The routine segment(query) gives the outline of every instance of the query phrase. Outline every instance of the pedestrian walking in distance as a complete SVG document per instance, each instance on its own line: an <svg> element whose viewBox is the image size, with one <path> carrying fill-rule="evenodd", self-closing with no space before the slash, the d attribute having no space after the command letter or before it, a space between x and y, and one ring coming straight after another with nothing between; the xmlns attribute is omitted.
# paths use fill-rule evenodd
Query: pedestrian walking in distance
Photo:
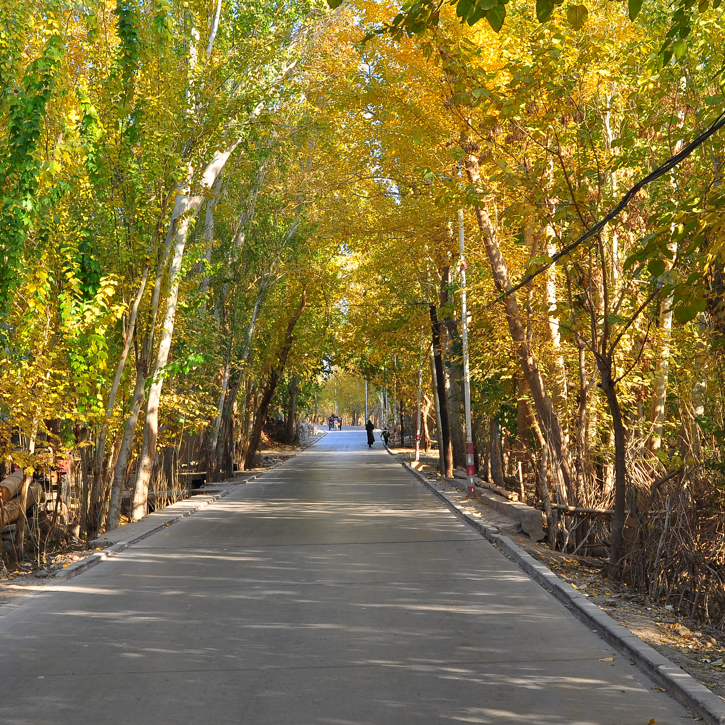
<svg viewBox="0 0 725 725"><path fill-rule="evenodd" d="M366 424L365 428L367 432L367 439L368 445L370 449L375 441L374 436L374 426L371 420L369 418Z"/></svg>

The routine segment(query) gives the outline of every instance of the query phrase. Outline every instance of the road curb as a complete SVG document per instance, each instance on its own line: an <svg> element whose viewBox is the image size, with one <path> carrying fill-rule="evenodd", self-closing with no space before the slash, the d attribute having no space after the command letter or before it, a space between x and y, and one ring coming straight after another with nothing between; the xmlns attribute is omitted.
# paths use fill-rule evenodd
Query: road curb
<svg viewBox="0 0 725 725"><path fill-rule="evenodd" d="M496 527L484 524L473 517L442 491L437 488L422 474L405 462L401 462L402 466L439 498L460 518L496 546L528 575L552 594L583 622L622 654L627 657L675 699L711 725L725 725L725 703L715 694L670 660L613 619L605 612L561 579L544 564L538 561L519 547L508 537L501 535Z"/></svg>
<svg viewBox="0 0 725 725"><path fill-rule="evenodd" d="M230 488L217 493L185 499L154 513L159 513L159 522L154 526L109 546L59 571L45 581L58 580L62 581L71 579L120 553L137 543L212 504L230 495L236 489ZM324 430L321 435L303 447L292 457L273 465L263 472L246 478L244 484L249 483L258 479L295 457L325 437L328 433ZM170 510L178 504L187 506L193 498L199 498L198 505L188 508L181 513L176 513ZM88 542L91 547L105 543L101 538ZM164 517L163 512L169 512Z"/></svg>

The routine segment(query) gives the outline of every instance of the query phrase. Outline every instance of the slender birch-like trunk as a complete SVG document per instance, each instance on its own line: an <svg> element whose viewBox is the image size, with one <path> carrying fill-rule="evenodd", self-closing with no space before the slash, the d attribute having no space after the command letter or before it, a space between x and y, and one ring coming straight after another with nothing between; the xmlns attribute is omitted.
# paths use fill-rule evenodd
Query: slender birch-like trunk
<svg viewBox="0 0 725 725"><path fill-rule="evenodd" d="M207 201L206 208L203 237L204 241L204 274L199 289L200 295L205 295L208 289L210 281L209 271L212 256L215 220L214 213L221 191L221 183L222 179L220 174L217 178L212 188L212 197Z"/></svg>
<svg viewBox="0 0 725 725"><path fill-rule="evenodd" d="M216 449L225 401L229 382L231 357L233 342L233 329L230 333L227 349L220 396L218 403L218 412L214 422L210 444L210 449L215 452Z"/></svg>
<svg viewBox="0 0 725 725"><path fill-rule="evenodd" d="M454 351L455 342L459 339L458 325L454 319L447 318L442 321L442 329L445 333L445 340L444 349L447 364L444 368L449 416L450 434L451 447L454 467L466 468L463 398L463 375L462 360ZM448 292L448 285L450 281L450 267L444 267L441 277L440 303L443 308L451 301Z"/></svg>
<svg viewBox="0 0 725 725"><path fill-rule="evenodd" d="M282 348L272 369L262 394L256 413L244 460L244 468L248 469L252 467L271 402L278 382L284 370L294 339L293 334L297 323L305 310L307 302L306 289L303 290L299 306L288 324Z"/></svg>
<svg viewBox="0 0 725 725"><path fill-rule="evenodd" d="M139 461L133 499L132 520L137 521L146 514L148 491L156 455L159 407L163 382L163 369L167 364L172 342L178 299L181 269L190 223L198 211L204 199L203 195L190 196L188 192L179 194L175 202L176 224L172 259L169 269L166 308L161 337L152 376L152 382L148 393L142 450ZM201 188L204 193L210 190L240 141L235 141L222 151L217 152L202 174Z"/></svg>
<svg viewBox="0 0 725 725"><path fill-rule="evenodd" d="M109 510L106 521L106 530L111 530L118 527L120 519L122 495L141 408L145 395L145 384L148 368L148 363L153 345L162 285L169 259L179 211L177 194L167 235L158 260L150 307L150 316L149 327L137 363L137 370L135 387L129 414L125 425L123 438L115 466L111 487Z"/></svg>
<svg viewBox="0 0 725 725"><path fill-rule="evenodd" d="M665 416L668 377L670 358L670 348L672 328L672 310L674 298L671 293L660 302L659 321L660 336L654 381L650 415L651 433L647 446L650 451L655 452L661 448ZM677 253L677 242L672 242L667 245L671 255L670 259L675 260ZM682 148L683 144L681 140L675 143L673 152L678 153ZM684 123L684 114L681 110L678 114L680 128ZM670 183L675 191L676 181L673 173ZM680 82L683 90L686 85L686 80L683 76ZM672 263L666 262L667 269L671 269Z"/></svg>
<svg viewBox="0 0 725 725"><path fill-rule="evenodd" d="M143 367L139 365L137 370L135 387L130 410L117 460L114 469L109 506L106 522L106 530L110 531L118 527L120 519L122 495L136 430L142 404L145 397L145 389L146 375Z"/></svg>
<svg viewBox="0 0 725 725"><path fill-rule="evenodd" d="M291 380L290 384L289 401L286 424L285 437L286 443L291 444L295 443L296 402L297 398L299 377L295 374ZM354 413L355 420L352 425L356 424L357 413Z"/></svg>
<svg viewBox="0 0 725 725"><path fill-rule="evenodd" d="M148 264L144 269L139 289L132 305L127 329L125 333L124 347L121 354L107 404L103 426L96 442L96 446L94 466L94 477L91 490L89 512L87 523L87 538L91 540L96 537L100 528L102 511L101 493L103 486L103 466L105 455L105 448L107 433L121 379L129 352L134 338L138 309L145 290L149 269Z"/></svg>
<svg viewBox="0 0 725 725"><path fill-rule="evenodd" d="M256 327L256 323L261 309L263 298L267 288L265 275L259 281L258 293L247 330L246 336L239 360L239 366L223 402L223 410L220 422L220 428L214 453L215 461L215 475L219 475L222 470L231 470L233 466L233 452L229 443L233 438L229 430L232 424L232 417L234 410L234 405L243 379L247 359L250 353Z"/></svg>
<svg viewBox="0 0 725 725"><path fill-rule="evenodd" d="M172 339L178 302L179 278L189 226L188 197L183 206L182 214L177 222L176 235L171 265L169 271L169 290L166 303L166 311L155 365L153 370L151 386L148 393L143 441L135 485L131 517L132 521L137 521L145 515L149 487L156 451L158 428L158 415L163 379L163 368L167 365Z"/></svg>
<svg viewBox="0 0 725 725"><path fill-rule="evenodd" d="M518 353L524 374L531 392L539 419L545 430L545 436L556 459L554 463L560 469L568 497L573 500L573 482L568 447L557 414L542 377L530 346L527 341L516 295L510 294L504 298L503 302L510 334ZM476 217L479 225L496 286L502 292L510 290L512 286L506 265L498 243L497 234L485 205L480 204L475 207ZM461 136L461 146L464 151L464 164L469 180L473 186L480 190L481 180L477 153L478 147L466 128ZM568 500L560 503L569 504Z"/></svg>
<svg viewBox="0 0 725 725"><path fill-rule="evenodd" d="M432 396L436 422L436 439L438 447L439 457L439 470L442 476L446 475L444 448L442 434L442 430L440 406L438 392L435 358L432 348L430 350L429 359L431 371L432 391Z"/></svg>
<svg viewBox="0 0 725 725"><path fill-rule="evenodd" d="M19 497L20 507L20 515L17 521L16 539L15 542L16 550L19 558L24 558L25 554L25 537L27 525L27 501L28 493L32 480L32 474L24 474ZM38 420L34 419L32 427L32 431L29 439L28 452L31 456L34 454L38 427Z"/></svg>
<svg viewBox="0 0 725 725"><path fill-rule="evenodd" d="M453 455L450 434L450 427L447 396L441 351L440 321L438 321L436 307L432 302L429 307L432 335L432 345L435 368L434 380L437 394L439 419L438 419L442 442L442 447L440 451L443 475L448 478L453 477Z"/></svg>
<svg viewBox="0 0 725 725"><path fill-rule="evenodd" d="M659 319L660 342L659 341L650 412L651 432L647 448L654 453L661 448L664 427L670 354L670 347L672 328L672 314L673 296L669 295L660 302Z"/></svg>
<svg viewBox="0 0 725 725"><path fill-rule="evenodd" d="M559 412L565 410L567 394L567 373L561 346L560 325L558 313L558 297L556 285L556 267L554 263L547 271L546 288L546 293L548 312L548 324L551 342L554 349L554 381L552 392L553 402ZM547 237L546 242L547 254L553 256L557 251L551 228L547 226L546 233Z"/></svg>

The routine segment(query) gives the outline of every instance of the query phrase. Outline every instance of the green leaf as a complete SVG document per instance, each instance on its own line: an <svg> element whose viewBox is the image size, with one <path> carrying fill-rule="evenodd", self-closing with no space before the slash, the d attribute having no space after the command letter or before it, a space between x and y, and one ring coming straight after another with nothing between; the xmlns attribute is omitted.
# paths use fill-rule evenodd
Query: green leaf
<svg viewBox="0 0 725 725"><path fill-rule="evenodd" d="M650 273L653 277L658 277L665 272L665 264L663 260L659 259L652 259L648 264L648 269Z"/></svg>
<svg viewBox="0 0 725 725"><path fill-rule="evenodd" d="M472 0L459 0L456 7L456 12L457 16L464 20L469 16L473 9L473 4Z"/></svg>
<svg viewBox="0 0 725 725"><path fill-rule="evenodd" d="M643 0L628 0L628 6L629 16L630 20L634 21L640 13L643 2Z"/></svg>
<svg viewBox="0 0 725 725"><path fill-rule="evenodd" d="M340 6L342 4L343 0L327 0L328 6L333 10Z"/></svg>
<svg viewBox="0 0 725 725"><path fill-rule="evenodd" d="M578 5L570 5L567 9L567 18L571 26L576 30L582 29L588 17L588 11L585 5L580 4Z"/></svg>
<svg viewBox="0 0 725 725"><path fill-rule="evenodd" d="M486 12L486 18L494 31L498 33L500 31L506 16L506 7L502 4L498 4Z"/></svg>
<svg viewBox="0 0 725 725"><path fill-rule="evenodd" d="M536 13L538 21L542 23L546 21L550 16L554 8L554 4L553 0L536 0Z"/></svg>
<svg viewBox="0 0 725 725"><path fill-rule="evenodd" d="M674 309L674 314L676 318L679 323L684 324L694 319L698 315L698 310L694 306L688 305L683 305Z"/></svg>
<svg viewBox="0 0 725 725"><path fill-rule="evenodd" d="M684 39L680 39L673 44L673 53L676 59L680 59L685 53L687 48L687 44Z"/></svg>

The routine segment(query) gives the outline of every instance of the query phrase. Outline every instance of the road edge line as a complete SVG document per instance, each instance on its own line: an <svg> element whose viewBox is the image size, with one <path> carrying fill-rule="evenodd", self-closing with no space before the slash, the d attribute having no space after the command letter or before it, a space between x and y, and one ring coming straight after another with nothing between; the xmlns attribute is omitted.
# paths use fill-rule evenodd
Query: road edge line
<svg viewBox="0 0 725 725"><path fill-rule="evenodd" d="M399 461L403 467L440 499L460 518L498 548L526 574L554 596L582 621L622 654L630 659L648 676L678 702L691 710L711 725L725 725L725 702L677 665L613 619L605 612L567 584L546 566L521 549L508 537L501 535L496 527L484 524L473 517L442 491L437 488L422 474L403 461Z"/></svg>

